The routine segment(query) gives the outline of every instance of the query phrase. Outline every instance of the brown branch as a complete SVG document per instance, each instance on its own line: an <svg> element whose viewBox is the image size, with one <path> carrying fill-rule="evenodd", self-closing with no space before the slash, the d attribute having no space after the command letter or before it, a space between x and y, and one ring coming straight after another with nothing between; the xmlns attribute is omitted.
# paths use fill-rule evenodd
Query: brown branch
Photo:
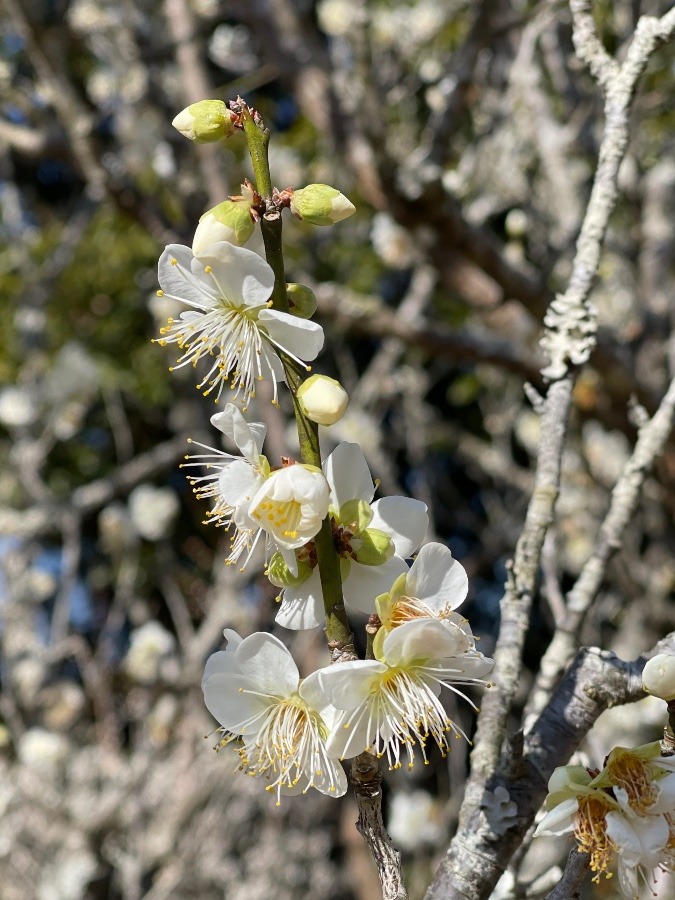
<svg viewBox="0 0 675 900"><path fill-rule="evenodd" d="M675 417L675 379L673 379L659 409L652 419L641 427L635 448L613 490L609 509L601 526L592 553L573 587L567 595L564 615L542 660L539 672L525 710L526 722L534 718L541 710L555 683L569 663L579 642L580 633L587 614L602 585L609 560L620 547L623 534L636 509L644 480L654 461L662 452L672 428Z"/></svg>
<svg viewBox="0 0 675 900"><path fill-rule="evenodd" d="M570 852L562 878L556 887L546 895L545 900L579 900L581 888L584 880L589 871L589 864L590 858L589 854L581 853L574 847Z"/></svg>
<svg viewBox="0 0 675 900"><path fill-rule="evenodd" d="M602 713L609 708L635 702L644 697L641 675L646 660L644 656L632 662L622 661L612 653L594 648L584 648L578 652L573 663L556 689L549 703L529 734L525 736L521 756L516 741L483 787L491 791L501 784L518 807L518 814L513 825L501 836L494 835L481 808L475 808L461 831L461 854L454 841L426 896L426 900L484 900L489 897L514 852L520 847L546 795L548 779L555 768L566 763ZM675 648L675 632L658 643L648 655L673 652Z"/></svg>
<svg viewBox="0 0 675 900"><path fill-rule="evenodd" d="M359 811L356 827L366 842L376 863L382 889L383 900L409 900L402 878L400 853L395 849L386 831L382 817L381 806L381 789L382 775L377 757L366 752L354 758L351 767L351 779Z"/></svg>

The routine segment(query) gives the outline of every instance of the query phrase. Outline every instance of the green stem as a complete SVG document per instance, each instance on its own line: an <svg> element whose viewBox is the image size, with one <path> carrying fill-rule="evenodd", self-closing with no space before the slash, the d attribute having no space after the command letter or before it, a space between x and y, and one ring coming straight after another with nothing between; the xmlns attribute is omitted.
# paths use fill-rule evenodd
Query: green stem
<svg viewBox="0 0 675 900"><path fill-rule="evenodd" d="M272 204L272 186L268 154L270 131L255 121L246 107L241 116L246 137L257 189L269 211L263 215L261 226L267 262L274 271L275 281L272 297L272 307L281 311L288 312L282 243L282 226L281 213ZM344 608L339 557L335 549L330 520L326 517L319 532L314 539L326 614L326 635L335 659L344 651L353 653L353 639ZM302 463L321 469L321 460L317 425L306 418L297 399L297 390L302 382L302 376L293 369L287 360L282 357L288 385L292 395L300 446Z"/></svg>
<svg viewBox="0 0 675 900"><path fill-rule="evenodd" d="M256 123L246 107L241 116L243 126L248 145L254 176L256 189L261 196L268 210L261 219L261 229L265 250L266 260L273 270L275 277L275 281L271 299L273 308L283 312L289 312L282 246L282 221L280 212L272 206L272 196L273 190L269 165L269 147L270 133L267 128Z"/></svg>
<svg viewBox="0 0 675 900"><path fill-rule="evenodd" d="M344 607L339 557L335 549L330 520L328 516L323 520L321 531L314 537L326 618L326 634L329 645L341 651L346 647L353 647L353 638ZM317 425L309 420L303 413L297 398L297 390L302 382L302 377L284 361L287 383L292 396L299 439L301 460L304 464L322 468Z"/></svg>

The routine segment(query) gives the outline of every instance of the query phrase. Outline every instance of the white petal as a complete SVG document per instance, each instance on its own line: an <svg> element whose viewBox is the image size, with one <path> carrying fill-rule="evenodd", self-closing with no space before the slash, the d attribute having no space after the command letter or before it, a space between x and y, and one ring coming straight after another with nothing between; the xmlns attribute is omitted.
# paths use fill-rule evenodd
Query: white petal
<svg viewBox="0 0 675 900"><path fill-rule="evenodd" d="M206 681L203 688L205 704L213 716L224 728L237 734L256 734L259 728L254 724L246 725L247 721L254 715L262 713L274 702L274 698L261 697L246 692L255 688L250 679L240 675L232 675L216 673Z"/></svg>
<svg viewBox="0 0 675 900"><path fill-rule="evenodd" d="M440 608L447 604L453 609L458 607L466 597L468 590L468 578L462 565L452 557L451 551L444 545L433 542L425 545L420 551L412 566L406 582L406 590L409 595L424 601L433 608Z"/></svg>
<svg viewBox="0 0 675 900"><path fill-rule="evenodd" d="M672 814L675 809L675 772L669 774L655 783L658 790L658 796L653 806L649 808L649 815L667 813Z"/></svg>
<svg viewBox="0 0 675 900"><path fill-rule="evenodd" d="M373 515L369 527L379 529L390 535L393 541L396 554L405 559L409 557L420 548L427 531L429 522L426 503L410 498L395 496L390 496L379 499L372 505Z"/></svg>
<svg viewBox="0 0 675 900"><path fill-rule="evenodd" d="M341 442L325 461L324 470L331 489L331 503L338 508L348 501L356 499L363 500L370 503L374 495L375 489L373 481L366 459L359 445L347 442Z"/></svg>
<svg viewBox="0 0 675 900"><path fill-rule="evenodd" d="M452 656L457 646L457 636L437 619L415 619L395 628L386 636L382 649L385 659L390 666L409 665L414 662L421 666L430 661L434 662Z"/></svg>
<svg viewBox="0 0 675 900"><path fill-rule="evenodd" d="M374 659L356 659L342 663L319 670L319 682L324 693L336 709L355 709L369 694L371 685L387 670L386 665Z"/></svg>
<svg viewBox="0 0 675 900"><path fill-rule="evenodd" d="M665 847L669 839L669 825L663 816L628 817L619 812L608 812L606 816L606 832L627 864L636 865Z"/></svg>
<svg viewBox="0 0 675 900"><path fill-rule="evenodd" d="M259 691L285 697L297 691L299 680L298 669L288 649L275 637L267 633L257 632L243 640L236 651L237 660L243 674L258 686Z"/></svg>
<svg viewBox="0 0 675 900"><path fill-rule="evenodd" d="M238 408L233 403L228 403L222 411L211 417L211 424L217 428L236 445L245 458L252 463L256 463L261 452L266 432L265 424L257 422L248 423Z"/></svg>
<svg viewBox="0 0 675 900"><path fill-rule="evenodd" d="M379 566L365 566L351 560L349 574L343 585L343 592L345 603L351 607L364 613L370 614L375 612L375 600L377 596L390 590L395 580L408 569L407 565L401 557L394 556Z"/></svg>
<svg viewBox="0 0 675 900"><path fill-rule="evenodd" d="M314 710L319 711L328 704L328 700L321 687L318 669L306 677L301 680L298 692L303 700Z"/></svg>
<svg viewBox="0 0 675 900"><path fill-rule="evenodd" d="M637 871L633 866L627 865L623 858L619 855L618 860L618 868L619 884L624 895L630 898L634 898L639 896L638 882L637 875Z"/></svg>
<svg viewBox="0 0 675 900"><path fill-rule="evenodd" d="M202 680L202 689L209 678L216 673L221 674L241 674L240 670L235 658L234 648L231 650L219 651L211 655L206 661L204 673Z"/></svg>
<svg viewBox="0 0 675 900"><path fill-rule="evenodd" d="M269 299L274 283L274 273L270 266L256 252L225 242L220 242L211 246L197 258L193 258L192 271L201 278L208 279L219 296L238 306L253 308L261 306ZM205 273L205 267L210 267L211 273Z"/></svg>
<svg viewBox="0 0 675 900"><path fill-rule="evenodd" d="M282 347L290 354L304 361L314 360L321 350L324 343L324 334L321 325L311 320L302 319L287 313L271 309L265 309L260 312L258 319L259 323L264 326L274 342Z"/></svg>
<svg viewBox="0 0 675 900"><path fill-rule="evenodd" d="M290 549L277 545L277 548L291 574L297 577L298 573L298 560L294 549Z"/></svg>
<svg viewBox="0 0 675 900"><path fill-rule="evenodd" d="M258 490L263 482L263 478L255 468L248 462L242 459L237 459L223 468L219 477L218 490L223 501L229 506L236 507L249 504L252 498Z"/></svg>
<svg viewBox="0 0 675 900"><path fill-rule="evenodd" d="M558 836L573 830L575 826L574 819L578 812L578 801L574 798L569 798L557 805L545 815L538 825L533 836L539 836L544 834Z"/></svg>
<svg viewBox="0 0 675 900"><path fill-rule="evenodd" d="M376 733L376 728L370 719L367 706L365 704L357 716L352 719L349 726L345 726L345 721L351 714L346 712L336 720L334 728L330 733L326 745L328 755L339 759L352 758L365 750L373 743Z"/></svg>
<svg viewBox="0 0 675 900"><path fill-rule="evenodd" d="M166 247L161 256L158 263L158 280L164 293L177 297L201 309L213 309L217 303L217 296L211 284L207 281L194 276L191 272L191 266L193 258L192 250L184 245L171 244ZM178 263L172 264L171 259L176 259Z"/></svg>
<svg viewBox="0 0 675 900"><path fill-rule="evenodd" d="M275 619L276 622L286 628L294 630L301 630L319 626L325 622L325 613L318 566L312 572L309 578L299 586L286 588L283 593L280 608Z"/></svg>
<svg viewBox="0 0 675 900"><path fill-rule="evenodd" d="M476 651L464 653L460 652L452 658L447 660L440 660L430 667L439 678L458 681L482 678L491 672L494 667L494 660Z"/></svg>

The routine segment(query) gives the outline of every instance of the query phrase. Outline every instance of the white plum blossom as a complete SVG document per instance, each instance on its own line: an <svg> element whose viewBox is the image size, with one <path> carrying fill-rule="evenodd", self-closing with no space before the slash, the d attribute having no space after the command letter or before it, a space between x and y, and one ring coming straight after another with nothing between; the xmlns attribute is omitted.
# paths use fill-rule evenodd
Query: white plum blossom
<svg viewBox="0 0 675 900"><path fill-rule="evenodd" d="M279 351L300 365L315 358L323 346L323 331L320 325L271 308L270 298L274 284L274 271L256 252L227 242L213 243L196 257L190 247L174 244L166 247L158 263L159 295L180 301L189 307L177 320L170 318L167 325L160 329L161 337L156 341L162 345L176 344L182 352L175 368L197 364L202 357L210 357L210 368L197 386L207 395L214 391L217 403L228 380L233 400L242 404L244 409L255 393L255 380L270 380L273 386L273 402L277 403L277 383L286 380Z"/></svg>
<svg viewBox="0 0 675 900"><path fill-rule="evenodd" d="M379 757L386 755L390 769L401 768L401 748L407 753L409 769L413 766L416 746L427 762L426 742L431 735L444 756L449 749L448 733L467 738L462 729L449 718L439 698L443 685L475 706L455 685L460 684L485 684L483 677L493 669L493 661L474 650L464 651L456 633L437 620L424 619L405 623L390 631L382 640L377 640L385 632L377 632L374 643L375 659L349 661L319 670L319 681L326 698L338 711L327 745L329 754L348 759L370 748Z"/></svg>
<svg viewBox="0 0 675 900"><path fill-rule="evenodd" d="M409 571L398 577L388 592L376 597L377 612L385 632L408 621L428 618L437 619L456 632L456 639L463 650L475 649L475 641L467 620L455 612L467 596L468 580L465 569L453 556L448 546L431 541L420 550Z"/></svg>
<svg viewBox="0 0 675 900"><path fill-rule="evenodd" d="M345 442L340 444L326 460L323 467L330 490L330 505L329 514L335 546L341 561L344 600L347 606L365 613L374 613L376 596L390 588L399 575L408 571L405 560L418 549L428 528L428 517L426 505L414 499L402 497L385 497L372 503L375 487L364 454L358 445ZM285 568L278 560L272 560L269 573L271 582L284 589L276 621L285 627L293 629L311 628L323 623L325 616L319 570L313 545L298 551L297 560L284 555Z"/></svg>
<svg viewBox="0 0 675 900"><path fill-rule="evenodd" d="M595 883L603 876L610 879L613 873L609 869L615 858L622 891L626 897L637 898L640 880L647 884L654 869L675 871L675 757L660 756L660 747L657 742L632 749L616 748L608 755L603 771L591 771L579 766L558 767L551 776L547 804L551 808L538 825L535 835L559 835L572 832L580 852L588 853Z"/></svg>
<svg viewBox="0 0 675 900"><path fill-rule="evenodd" d="M273 472L261 485L251 500L248 512L251 519L272 537L283 556L294 561L294 549L302 546L317 534L328 511L329 491L325 476L320 469L302 464L291 464Z"/></svg>
<svg viewBox="0 0 675 900"><path fill-rule="evenodd" d="M311 787L330 796L343 796L348 785L340 763L327 755L326 740L335 714L320 690L316 672L301 681L295 662L286 647L274 636L264 633L256 633L244 639L232 630L226 630L227 648L214 654L207 660L202 685L206 706L222 727L224 735L221 745L236 741L242 770L268 781L266 789L276 794L278 806L282 794L306 793Z"/></svg>
<svg viewBox="0 0 675 900"><path fill-rule="evenodd" d="M211 417L211 423L240 450L241 457L197 442L207 453L191 455L182 467L204 467L207 474L188 477L198 499L207 499L213 501L213 506L207 513L207 522L233 530L230 540L230 552L225 564L230 565L237 561L245 549L251 554L262 529L248 512L251 501L264 481L270 476L269 460L261 453L266 432L266 425L258 422L247 423L240 410L233 404L227 404L223 410Z"/></svg>

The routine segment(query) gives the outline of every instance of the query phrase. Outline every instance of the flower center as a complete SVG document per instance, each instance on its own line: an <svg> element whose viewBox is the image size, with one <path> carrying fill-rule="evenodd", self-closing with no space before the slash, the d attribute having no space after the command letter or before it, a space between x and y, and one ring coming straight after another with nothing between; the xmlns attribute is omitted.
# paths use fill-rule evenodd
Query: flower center
<svg viewBox="0 0 675 900"><path fill-rule="evenodd" d="M390 613L385 624L393 628L413 620L420 618L448 618L447 613L451 611L447 608L438 613L430 608L427 604L417 598L403 595L396 598L394 602Z"/></svg>
<svg viewBox="0 0 675 900"><path fill-rule="evenodd" d="M612 805L597 795L592 796L579 796L578 801L578 810L576 827L574 833L580 852L590 854L590 869L596 874L592 880L597 883L602 873L608 878L612 878L612 873L606 871L612 854L615 848L606 833L606 814Z"/></svg>
<svg viewBox="0 0 675 900"><path fill-rule="evenodd" d="M301 504L293 498L285 500L278 500L268 499L260 503L250 515L266 530L278 533L281 537L293 539L297 537L302 515Z"/></svg>
<svg viewBox="0 0 675 900"><path fill-rule="evenodd" d="M390 769L401 769L400 750L404 745L408 756L408 768L412 770L414 763L414 745L419 746L426 766L428 762L426 750L426 744L429 734L433 737L444 757L450 749L447 736L451 731L458 739L463 733L447 715L445 709L428 684L417 672L399 667L390 667L370 688L370 700L371 714L379 723L373 748L379 759L386 754Z"/></svg>
<svg viewBox="0 0 675 900"><path fill-rule="evenodd" d="M238 749L242 768L254 776L263 776L269 780L266 790L277 793L277 806L281 789L294 787L302 780L306 782L303 793L311 787L324 787L327 779L330 791L337 790L336 762L328 758L325 747L326 726L318 713L308 707L297 693L270 705L256 730L254 743L244 735L244 745Z"/></svg>
<svg viewBox="0 0 675 900"><path fill-rule="evenodd" d="M607 770L612 784L625 790L631 807L637 814L644 815L656 801L658 794L658 789L652 778L651 771L648 761L632 753L615 750L612 759L607 763Z"/></svg>

